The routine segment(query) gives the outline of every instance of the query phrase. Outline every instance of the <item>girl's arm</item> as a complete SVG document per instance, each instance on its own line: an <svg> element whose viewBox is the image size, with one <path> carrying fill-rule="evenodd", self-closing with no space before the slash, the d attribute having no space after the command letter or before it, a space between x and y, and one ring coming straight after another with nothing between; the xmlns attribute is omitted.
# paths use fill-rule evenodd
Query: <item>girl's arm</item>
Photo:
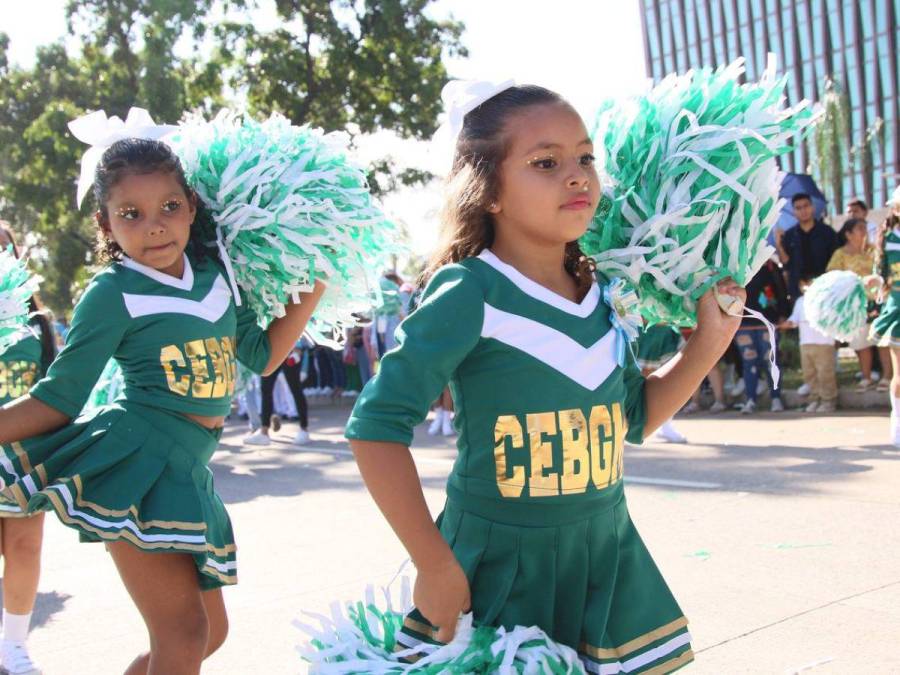
<svg viewBox="0 0 900 675"><path fill-rule="evenodd" d="M68 423L70 419L67 415L35 398L25 395L0 407L0 444L7 444L56 430Z"/></svg>
<svg viewBox="0 0 900 675"><path fill-rule="evenodd" d="M375 502L408 552L417 570L417 577L414 596L415 607L438 629L436 640L445 643L452 639L459 615L470 610L470 597L467 579L449 547L433 521L424 498L420 480L409 448L399 443L351 440L350 444L365 483Z"/></svg>
<svg viewBox="0 0 900 675"><path fill-rule="evenodd" d="M302 302L286 306L284 317L273 320L266 331L270 345L270 359L261 374L268 375L275 371L286 358L298 339L315 309L325 289L325 285L321 280L317 280L312 291L305 293L299 293Z"/></svg>
<svg viewBox="0 0 900 675"><path fill-rule="evenodd" d="M724 353L741 323L741 318L725 314L720 308L712 291L707 291L698 301L697 326L681 353L647 378L645 386L646 416L644 431L645 438L672 416L683 406ZM733 282L718 284L718 293L735 296L742 300L746 300L746 292Z"/></svg>

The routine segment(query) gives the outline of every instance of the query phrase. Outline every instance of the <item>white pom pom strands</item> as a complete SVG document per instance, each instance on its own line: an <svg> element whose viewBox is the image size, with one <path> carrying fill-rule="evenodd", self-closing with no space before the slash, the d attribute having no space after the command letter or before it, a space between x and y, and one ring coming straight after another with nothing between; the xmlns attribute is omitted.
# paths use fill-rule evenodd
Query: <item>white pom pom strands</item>
<svg viewBox="0 0 900 675"><path fill-rule="evenodd" d="M831 271L817 278L807 289L804 295L804 311L807 319L811 325L825 335L841 342L848 342L858 335L867 322L867 311L868 299L862 278L850 271Z"/></svg>
<svg viewBox="0 0 900 675"><path fill-rule="evenodd" d="M327 281L327 288L310 323L315 332L342 332L345 327L356 324L355 314L365 313L381 303L379 276L391 263L391 256L402 250L399 231L384 215L369 192L365 173L347 157L347 135L291 125L287 119L276 114L261 122L223 110L211 123L195 117L182 124L176 134L167 139L180 157L190 183L209 210L216 228L215 237L237 284L263 323L284 314L286 304L296 299L297 293L311 290L317 277Z"/></svg>
<svg viewBox="0 0 900 675"><path fill-rule="evenodd" d="M29 317L29 302L31 297L37 290L40 278L32 275L27 269L24 260L18 259L12 254L12 245L5 250L0 250L0 353L4 352L18 340L18 335L26 325Z"/></svg>
<svg viewBox="0 0 900 675"><path fill-rule="evenodd" d="M696 300L718 280L729 276L744 286L773 252L765 240L780 211L779 188L782 180L774 158L790 149L789 143L808 131L817 117L805 101L787 110L782 107L785 78L775 78L774 60L758 83L738 83L744 63L740 60L717 70L704 69L667 77L651 92L626 104L610 103L601 111L594 132L595 141L603 148L607 185L591 227L581 240L582 250L596 261L598 269L608 277L621 276L633 284L641 300L641 312L648 321L690 326L696 322Z"/></svg>

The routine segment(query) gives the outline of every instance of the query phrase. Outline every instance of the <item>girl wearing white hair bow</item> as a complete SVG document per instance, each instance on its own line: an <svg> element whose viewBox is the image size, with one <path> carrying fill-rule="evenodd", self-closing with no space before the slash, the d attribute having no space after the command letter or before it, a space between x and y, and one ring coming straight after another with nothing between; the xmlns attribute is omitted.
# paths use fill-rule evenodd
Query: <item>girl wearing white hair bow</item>
<svg viewBox="0 0 900 675"><path fill-rule="evenodd" d="M444 213L445 239L424 275L428 282L420 306L399 326L400 346L385 356L379 372L360 395L346 430L366 485L418 568L412 611L404 617L392 658L417 659L423 670L451 661L462 672L672 672L692 660L687 622L630 519L622 486L624 441L639 443L684 404L727 347L741 320L721 312L712 291L700 298L697 329L679 356L647 378L642 377L629 348L639 322L622 282L597 275L577 244L593 215L601 192L590 138L580 115L559 95L537 86L479 85L448 92L464 109L449 116L460 124ZM448 482L446 505L436 524L431 520L410 451L411 432L448 380L454 397L459 454ZM320 656L330 672L350 672L372 650L334 649ZM724 281L717 291L743 300L743 289ZM372 664L355 672L396 672L385 665Z"/></svg>
<svg viewBox="0 0 900 675"><path fill-rule="evenodd" d="M235 544L229 517L215 490L207 464L216 447L233 394L237 359L256 373L275 370L293 347L322 294L321 282L263 330L246 302L237 304L221 260L200 242L198 213L203 208L170 147L158 140L168 129L155 127L145 112L133 110L126 123L97 112L72 124L73 134L95 144L84 157L79 201L93 181L101 254L110 264L93 279L75 308L66 345L47 373L27 394L0 409L0 476L7 486L4 494L25 511L51 510L86 541L104 541L149 632L150 651L137 657L126 670L126 674L198 674L202 660L224 642L228 624L220 587L236 583ZM125 377L125 393L114 403L86 415L78 415L109 358L117 360Z"/></svg>

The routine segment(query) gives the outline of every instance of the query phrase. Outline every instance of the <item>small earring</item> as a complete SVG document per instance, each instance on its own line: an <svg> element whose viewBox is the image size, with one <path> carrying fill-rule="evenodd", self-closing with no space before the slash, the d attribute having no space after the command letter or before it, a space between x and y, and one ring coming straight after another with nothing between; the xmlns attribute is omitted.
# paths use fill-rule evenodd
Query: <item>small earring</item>
<svg viewBox="0 0 900 675"><path fill-rule="evenodd" d="M496 202L491 202L489 205L489 210L496 210L497 206Z"/></svg>

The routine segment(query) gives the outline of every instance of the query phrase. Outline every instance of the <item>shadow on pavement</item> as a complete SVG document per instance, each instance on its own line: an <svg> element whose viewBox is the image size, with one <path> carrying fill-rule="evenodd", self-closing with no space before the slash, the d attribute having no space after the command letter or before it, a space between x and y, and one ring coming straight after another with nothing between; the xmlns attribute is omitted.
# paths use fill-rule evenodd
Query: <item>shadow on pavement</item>
<svg viewBox="0 0 900 675"><path fill-rule="evenodd" d="M50 592L38 592L30 625L30 630L43 626L56 614L60 612L65 608L65 604L72 596L54 591ZM0 590L0 604L2 604L2 590Z"/></svg>

